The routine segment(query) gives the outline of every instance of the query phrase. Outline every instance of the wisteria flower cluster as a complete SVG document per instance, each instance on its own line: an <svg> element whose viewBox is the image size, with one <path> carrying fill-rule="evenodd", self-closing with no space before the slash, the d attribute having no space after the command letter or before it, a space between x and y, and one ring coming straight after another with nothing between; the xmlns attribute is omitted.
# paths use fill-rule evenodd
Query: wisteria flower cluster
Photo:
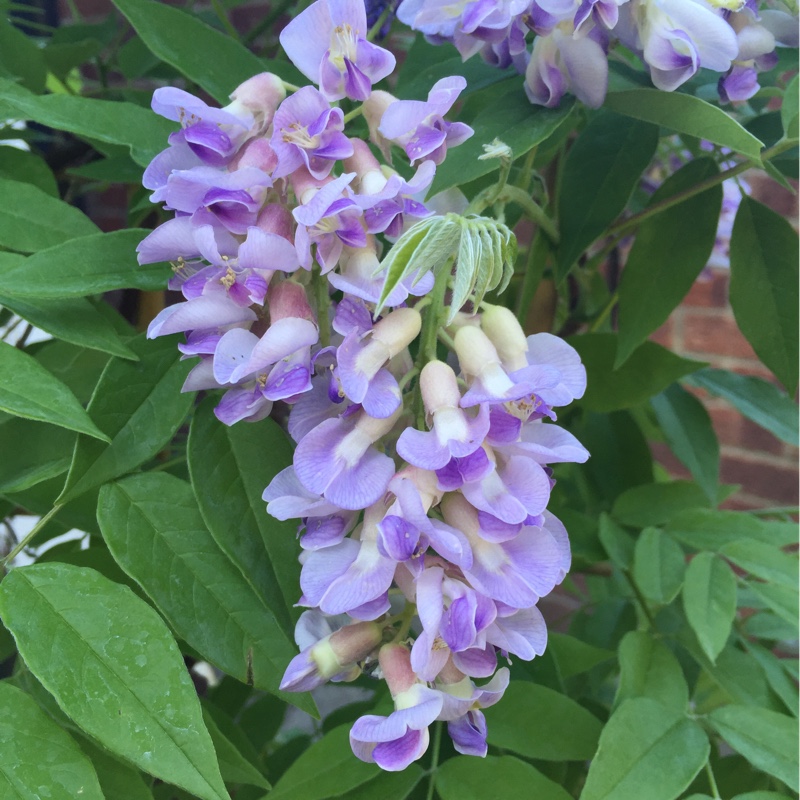
<svg viewBox="0 0 800 800"><path fill-rule="evenodd" d="M140 263L171 260L184 300L165 309L150 323L149 337L185 332L184 357L200 357L183 390L225 389L215 414L224 424L261 420L279 401L289 406L288 429L297 444L292 466L277 475L263 493L271 516L300 522L302 613L295 636L303 651L288 666L281 688L303 692L330 680L353 680L368 666L387 681L396 709L389 717L363 716L351 729L354 754L389 770L400 770L426 752L430 723L443 719L460 753L486 754L486 726L481 710L500 699L510 677L497 656L531 659L546 647L546 628L536 603L562 580L571 563L566 529L546 508L553 481L549 463L585 460L589 455L573 436L552 423L556 408L583 394L586 374L574 349L550 333L526 337L510 310L472 300L461 313L442 314L451 271L414 270L385 296L378 235L391 242L415 221L433 215L423 198L446 151L472 135L470 127L444 119L464 85L463 78L445 78L433 86L426 102L400 101L371 87L395 67L391 54L366 40L365 8L358 2L317 1L293 21L280 37L288 55L314 84L287 91L282 81L267 72L241 84L221 110L175 88L158 89L152 108L182 126L145 172L144 184L174 215L139 245ZM387 155L392 145L402 148L416 170L408 180L379 161L365 141L347 136L341 98L362 101L374 145ZM436 334L452 348L446 362L435 357ZM434 353L418 344L423 327L433 334ZM438 301L425 297L437 283Z"/></svg>
<svg viewBox="0 0 800 800"><path fill-rule="evenodd" d="M778 0L769 0L763 9L756 0L463 0L453 3L436 0L403 0L398 10L398 18L434 42L451 41L465 60L479 52L487 62L503 68L512 66L525 75L525 90L532 103L554 108L568 91L593 108L601 106L608 86L608 53L620 45L639 57L649 71L655 87L672 92L704 68L721 74L717 88L722 102L749 100L759 89L758 72L770 69L777 63L776 46L798 47L797 14ZM532 49L528 50L527 35L534 33Z"/></svg>

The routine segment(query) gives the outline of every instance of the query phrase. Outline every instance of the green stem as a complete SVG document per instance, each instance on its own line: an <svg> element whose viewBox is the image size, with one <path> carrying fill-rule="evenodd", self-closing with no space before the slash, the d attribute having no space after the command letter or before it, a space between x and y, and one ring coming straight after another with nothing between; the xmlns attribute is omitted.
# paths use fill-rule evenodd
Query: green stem
<svg viewBox="0 0 800 800"><path fill-rule="evenodd" d="M632 589L637 601L639 604L649 624L651 630L656 631L657 629L655 622L646 600L628 570L623 570L623 573Z"/></svg>
<svg viewBox="0 0 800 800"><path fill-rule="evenodd" d="M612 295L608 302L599 315L595 319L589 327L588 332L593 333L598 331L602 326L619 300L619 293L617 289Z"/></svg>
<svg viewBox="0 0 800 800"><path fill-rule="evenodd" d="M748 160L702 181L692 187L651 206L636 214L610 227L608 233L614 235L627 232L637 227L643 222L672 207L754 167L759 166ZM761 156L762 162L769 160L798 145L796 140L784 140L765 150Z"/></svg>
<svg viewBox="0 0 800 800"><path fill-rule="evenodd" d="M216 15L228 34L238 41L239 37L239 33L232 24L219 0L211 0L211 4Z"/></svg>
<svg viewBox="0 0 800 800"><path fill-rule="evenodd" d="M455 350L455 346L454 339L445 331L440 329L437 333L437 337L439 341L443 344L450 350L454 352Z"/></svg>
<svg viewBox="0 0 800 800"><path fill-rule="evenodd" d="M411 624L416 613L416 605L413 603L408 603L399 618L401 622L400 628L399 628L392 641L395 642L401 642L408 634Z"/></svg>
<svg viewBox="0 0 800 800"><path fill-rule="evenodd" d="M717 800L721 800L721 796L719 792L713 771L709 761L707 760L705 767L710 786L713 796Z"/></svg>
<svg viewBox="0 0 800 800"><path fill-rule="evenodd" d="M326 277L319 272L313 276L312 281L314 288L314 293L317 309L317 317L320 334L320 344L323 348L328 346L330 342L329 317L330 300L329 285Z"/></svg>
<svg viewBox="0 0 800 800"><path fill-rule="evenodd" d="M343 120L344 124L348 123L359 116L363 113L363 104L351 110L351 111L344 115Z"/></svg>
<svg viewBox="0 0 800 800"><path fill-rule="evenodd" d="M440 720L434 723L434 731L432 749L432 757L431 766L429 770L429 782L426 800L433 800L435 789L435 777L438 767L440 751L443 724Z"/></svg>
<svg viewBox="0 0 800 800"><path fill-rule="evenodd" d="M513 202L520 206L531 220L541 228L552 242L557 244L560 238L556 225L548 215L533 199L528 193L515 186L507 185L497 199L501 202Z"/></svg>
<svg viewBox="0 0 800 800"><path fill-rule="evenodd" d="M366 37L369 42L372 42L382 28L389 16L392 12L394 4L389 3L378 19L368 32Z"/></svg>
<svg viewBox="0 0 800 800"><path fill-rule="evenodd" d="M4 566L10 563L33 539L55 515L61 508L62 504L56 504L51 509L16 546L12 549L10 553L1 560Z"/></svg>
<svg viewBox="0 0 800 800"><path fill-rule="evenodd" d="M541 233L537 231L529 245L522 285L520 291L516 317L524 328L529 307L535 295L544 273L544 268L547 256L547 245L541 237Z"/></svg>

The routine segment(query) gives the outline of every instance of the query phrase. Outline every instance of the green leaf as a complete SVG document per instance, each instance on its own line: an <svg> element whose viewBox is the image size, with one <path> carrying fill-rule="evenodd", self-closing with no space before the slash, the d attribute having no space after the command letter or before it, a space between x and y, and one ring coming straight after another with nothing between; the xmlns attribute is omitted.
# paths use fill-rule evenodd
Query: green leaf
<svg viewBox="0 0 800 800"><path fill-rule="evenodd" d="M252 584L220 548L206 528L189 485L166 473L149 472L102 487L98 507L98 519L104 539L117 562L147 592L181 638L216 666L241 681L276 694L286 665L297 652L292 640L279 626L272 611L255 591ZM307 695L281 694L284 699L312 712L314 707Z"/></svg>
<svg viewBox="0 0 800 800"><path fill-rule="evenodd" d="M748 584L750 589L771 609L781 617L792 624L796 624L798 616L799 595L797 589L784 586L762 583L753 581Z"/></svg>
<svg viewBox="0 0 800 800"><path fill-rule="evenodd" d="M711 553L702 552L690 561L686 572L683 590L683 604L687 619L706 655L713 663L724 647L730 633L736 611L736 579L730 568L723 560Z"/></svg>
<svg viewBox="0 0 800 800"><path fill-rule="evenodd" d="M167 136L176 129L175 124L161 118L148 109L128 102L100 100L61 94L35 95L18 85L6 79L0 79L0 100L15 116L94 140L129 147L134 160L143 167L147 166L154 157L167 146Z"/></svg>
<svg viewBox="0 0 800 800"><path fill-rule="evenodd" d="M580 800L674 800L687 788L708 759L710 748L706 735L697 723L651 699L637 698L626 701L616 710L603 730L597 753L591 764L584 788Z"/></svg>
<svg viewBox="0 0 800 800"><path fill-rule="evenodd" d="M774 653L754 642L745 641L745 645L749 653L760 665L772 690L782 701L787 710L796 717L798 713L798 689L796 681L789 673L783 664L786 659L776 657Z"/></svg>
<svg viewBox="0 0 800 800"><path fill-rule="evenodd" d="M109 441L107 436L98 428L70 390L27 353L4 342L0 342L0 374L14 377L0 384L0 410L25 418L49 423L105 441Z"/></svg>
<svg viewBox="0 0 800 800"><path fill-rule="evenodd" d="M640 345L619 369L614 369L618 338L614 333L592 333L570 337L569 342L578 352L587 370L587 389L582 399L575 401L590 411L607 412L635 406L662 391L675 381L703 366L701 362L684 359L655 343L648 341Z"/></svg>
<svg viewBox="0 0 800 800"><path fill-rule="evenodd" d="M200 707L193 685L175 641L157 613L126 587L115 584L92 570L54 563L13 569L0 585L0 614L14 636L25 663L63 709L82 729L109 749L152 775L185 788L204 800L219 800L228 797L218 770L211 740L203 725Z"/></svg>
<svg viewBox="0 0 800 800"><path fill-rule="evenodd" d="M0 292L26 299L34 297L57 300L69 297L92 295L123 288L133 288L156 291L165 288L170 270L162 264L136 266L135 248L149 231L132 229L79 237L53 248L41 251L21 261L0 262Z"/></svg>
<svg viewBox="0 0 800 800"><path fill-rule="evenodd" d="M643 172L654 155L658 142L658 128L650 123L633 120L603 109L592 118L571 147L564 164L559 193L559 232L561 238L557 253L557 280L562 279L585 248L598 238L625 208Z"/></svg>
<svg viewBox="0 0 800 800"><path fill-rule="evenodd" d="M800 789L798 778L798 731L796 719L761 708L732 705L717 709L709 715L708 720L725 741L747 759L757 768L779 779L796 792Z"/></svg>
<svg viewBox="0 0 800 800"><path fill-rule="evenodd" d="M619 288L619 341L615 367L619 367L648 336L660 327L679 304L707 263L714 247L722 200L722 186L718 185L689 198L643 222L637 229L634 243L625 263ZM720 172L712 158L700 158L690 162L666 180L651 197L649 207L688 190Z"/></svg>
<svg viewBox="0 0 800 800"><path fill-rule="evenodd" d="M696 481L712 502L716 500L718 493L720 459L719 444L709 415L701 401L676 383L651 400L660 427L672 451L689 470Z"/></svg>
<svg viewBox="0 0 800 800"><path fill-rule="evenodd" d="M430 192L434 194L456 186L460 186L499 169L498 159L479 159L484 153L483 146L498 138L511 149L514 160L524 155L532 148L546 139L569 118L573 105L568 102L561 103L560 108L552 109L531 105L521 89L503 95L489 105L470 123L475 132L471 138L450 152L446 161L438 169Z"/></svg>
<svg viewBox="0 0 800 800"><path fill-rule="evenodd" d="M618 497L612 509L613 516L622 524L640 528L664 524L677 514L687 509L707 507L709 503L705 494L695 483L684 481L672 481L668 482L647 484L629 489Z"/></svg>
<svg viewBox="0 0 800 800"><path fill-rule="evenodd" d="M569 697L546 687L529 682L513 681L504 694L504 702L486 710L489 744L515 752L525 757L553 761L581 760L591 758L595 750L602 726L598 719ZM531 725L531 720L541 720L541 724ZM520 735L520 731L525 731L525 736Z"/></svg>
<svg viewBox="0 0 800 800"><path fill-rule="evenodd" d="M765 675L759 664L752 658L741 650L731 644L727 644L717 658L716 663L710 662L693 638L689 638L688 631L680 631L679 636L682 643L703 669L696 683L693 698L696 713L704 713L728 703L767 707L773 707L777 705L771 697Z"/></svg>
<svg viewBox="0 0 800 800"><path fill-rule="evenodd" d="M532 766L512 756L489 756L481 760L465 756L458 756L445 762L435 774L436 789L442 800L507 800L511 798L535 798L539 800L569 800L570 796L567 791Z"/></svg>
<svg viewBox="0 0 800 800"><path fill-rule="evenodd" d="M44 159L33 153L10 147L0 147L0 176L17 181L24 181L35 186L54 198L59 198L58 186L54 175Z"/></svg>
<svg viewBox="0 0 800 800"><path fill-rule="evenodd" d="M557 662L562 679L567 679L575 675L583 673L602 663L609 661L616 656L612 651L592 646L572 636L555 632L548 632L548 649Z"/></svg>
<svg viewBox="0 0 800 800"><path fill-rule="evenodd" d="M770 611L763 611L748 617L744 622L743 630L748 636L778 642L797 638L798 627L796 623L789 623Z"/></svg>
<svg viewBox="0 0 800 800"><path fill-rule="evenodd" d="M696 372L687 378L687 383L724 399L746 417L772 433L776 437L791 445L796 446L800 443L797 408L791 397L773 384L761 378L742 375L727 370L706 368Z"/></svg>
<svg viewBox="0 0 800 800"><path fill-rule="evenodd" d="M43 423L19 418L11 418L0 424L0 450L3 454L0 464L0 493L10 493L22 491L40 482L62 474L69 468L76 437L75 433L66 429Z"/></svg>
<svg viewBox="0 0 800 800"><path fill-rule="evenodd" d="M282 522L268 516L262 496L264 489L279 471L292 464L292 448L289 440L274 420L268 419L251 426L228 426L220 424L213 412L214 398L209 398L195 411L190 430L187 456L194 493L205 524L219 547L238 568L250 585L252 590L271 611L288 636L292 640L296 613L293 608L297 598L300 572L298 558L300 553L294 521ZM237 536L230 536L230 519L237 519Z"/></svg>
<svg viewBox="0 0 800 800"><path fill-rule="evenodd" d="M179 392L192 364L179 360L172 336L152 343L141 336L130 342L131 349L141 359L136 362L112 359L105 368L89 404L89 410L110 443L103 445L84 438L78 440L67 480L59 502L67 502L83 493L132 470L157 454L170 440L185 418L193 402L192 395Z"/></svg>
<svg viewBox="0 0 800 800"><path fill-rule="evenodd" d="M674 538L696 550L718 550L728 543L742 539L749 538L780 547L797 543L798 533L796 524L762 520L749 513L737 511L722 511L697 508L680 512L668 521L666 531Z"/></svg>
<svg viewBox="0 0 800 800"><path fill-rule="evenodd" d="M723 146L759 161L763 143L747 131L726 112L694 96L678 92L665 92L658 89L643 88L626 91L609 93L605 101L605 107L634 118L650 122L679 133L687 134Z"/></svg>
<svg viewBox="0 0 800 800"><path fill-rule="evenodd" d="M685 568L685 556L680 546L672 539L656 528L651 527L644 529L636 542L633 566L633 577L645 597L660 605L667 605L676 597L683 583Z"/></svg>
<svg viewBox="0 0 800 800"><path fill-rule="evenodd" d="M103 800L104 796L92 765L68 733L55 722L25 693L6 682L0 682L0 794L9 800L39 800L44 797L81 798L87 800Z"/></svg>
<svg viewBox="0 0 800 800"><path fill-rule="evenodd" d="M730 301L737 324L759 357L775 374L792 395L797 387L799 351L798 346L798 237L789 221L757 201L744 196L736 215L730 242L731 277L730 284Z"/></svg>
<svg viewBox="0 0 800 800"><path fill-rule="evenodd" d="M344 725L333 730L302 753L283 774L269 795L270 800L288 799L293 800L324 800L342 795L348 797L348 793L378 776L381 772L376 765L363 762L355 758L349 744L349 725Z"/></svg>
<svg viewBox="0 0 800 800"><path fill-rule="evenodd" d="M744 571L773 584L777 584L789 587L797 587L798 581L798 557L783 552L774 545L748 539L741 539L724 545L720 550L721 555L730 560Z"/></svg>
<svg viewBox="0 0 800 800"><path fill-rule="evenodd" d="M786 138L791 139L797 139L799 134L798 119L798 110L799 103L798 96L800 92L797 75L788 84L784 92L781 107L781 118Z"/></svg>
<svg viewBox="0 0 800 800"><path fill-rule="evenodd" d="M0 293L0 305L10 309L19 316L55 337L74 344L129 359L137 359L136 355L122 342L119 335L107 317L88 299L79 297L54 300L39 298L21 298L11 295Z"/></svg>
<svg viewBox="0 0 800 800"><path fill-rule="evenodd" d="M112 756L106 751L85 737L80 737L79 742L81 748L90 759L97 775L104 797L108 800L153 800L153 795L138 770Z"/></svg>
<svg viewBox="0 0 800 800"><path fill-rule="evenodd" d="M677 659L664 643L656 639L649 633L641 631L631 631L625 635L619 647L620 680L615 701L615 707L627 700L639 697L645 697L654 700L675 711L685 711L689 700L689 690L681 667Z"/></svg>
<svg viewBox="0 0 800 800"><path fill-rule="evenodd" d="M234 744L222 733L209 713L203 709L203 719L214 746L223 779L226 783L245 784L266 789L271 788L269 783L264 777L259 770L243 757Z"/></svg>
<svg viewBox="0 0 800 800"><path fill-rule="evenodd" d="M635 543L634 538L611 517L603 511L600 517L598 536L603 547L613 562L623 569L629 569L633 562Z"/></svg>
<svg viewBox="0 0 800 800"><path fill-rule="evenodd" d="M378 798L382 800L405 800L411 793L424 776L423 770L414 763L398 773L383 773L356 788L337 796L341 800L374 800Z"/></svg>
<svg viewBox="0 0 800 800"><path fill-rule="evenodd" d="M43 56L49 70L62 82L67 82L69 71L100 54L104 45L96 38L86 38L79 41L61 42L55 42L51 41L43 51Z"/></svg>
<svg viewBox="0 0 800 800"><path fill-rule="evenodd" d="M97 226L80 210L50 195L32 184L0 177L0 245L19 252L29 253L60 245L73 238L99 233Z"/></svg>
<svg viewBox="0 0 800 800"><path fill-rule="evenodd" d="M227 103L229 96L238 85L255 75L265 71L266 64L235 39L212 28L194 16L159 2L148 0L114 0L114 4L126 17L149 49L161 60L173 66L189 79L203 88L222 104Z"/></svg>
<svg viewBox="0 0 800 800"><path fill-rule="evenodd" d="M788 796L780 793L769 791L754 791L752 792L748 792L744 794L736 795L732 800L788 800Z"/></svg>
<svg viewBox="0 0 800 800"><path fill-rule="evenodd" d="M38 93L44 91L47 71L42 51L34 40L15 27L9 19L0 19L0 65L12 75L20 77L22 85L27 89L33 92Z"/></svg>

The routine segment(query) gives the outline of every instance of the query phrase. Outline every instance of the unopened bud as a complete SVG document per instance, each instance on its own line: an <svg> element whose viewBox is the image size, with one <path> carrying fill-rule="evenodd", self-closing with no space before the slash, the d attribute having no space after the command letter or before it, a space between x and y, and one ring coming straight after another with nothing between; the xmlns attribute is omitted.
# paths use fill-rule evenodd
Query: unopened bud
<svg viewBox="0 0 800 800"><path fill-rule="evenodd" d="M379 132L380 123L384 113L392 103L397 102L397 98L384 91L377 90L372 92L369 97L364 103L362 108L364 117L367 122L371 141L379 148L386 159L390 161L391 142Z"/></svg>
<svg viewBox="0 0 800 800"><path fill-rule="evenodd" d="M380 644L382 637L382 626L375 622L360 622L343 627L329 636L329 648L333 656L341 667L363 660Z"/></svg>
<svg viewBox="0 0 800 800"><path fill-rule="evenodd" d="M437 360L429 362L424 366L420 375L420 385L422 396L426 411L433 416L440 408L448 407L458 408L461 396L458 386L456 375L450 366L443 362Z"/></svg>
<svg viewBox="0 0 800 800"><path fill-rule="evenodd" d="M267 173L271 173L277 165L277 156L266 138L255 138L246 143L230 163L228 169L232 171L249 167L255 167Z"/></svg>
<svg viewBox="0 0 800 800"><path fill-rule="evenodd" d="M355 138L350 140L354 151L352 155L345 159L343 165L344 172L355 172L360 180L367 174L374 171L380 172L380 164L373 154L366 142L360 139Z"/></svg>
<svg viewBox="0 0 800 800"><path fill-rule="evenodd" d="M273 324L278 321L288 317L306 319L316 324L316 320L312 309L308 302L305 287L291 280L285 280L278 284L271 286L268 293L268 302L270 314L270 319Z"/></svg>
<svg viewBox="0 0 800 800"><path fill-rule="evenodd" d="M293 242L293 235L292 230L293 219L289 210L282 204L273 203L265 206L260 212L256 222L256 226L267 233L273 233Z"/></svg>
<svg viewBox="0 0 800 800"><path fill-rule="evenodd" d="M282 80L277 76L268 72L263 72L250 78L236 88L230 96L234 106L242 106L253 114L261 130L266 129L271 123L277 108L286 96L286 90Z"/></svg>
<svg viewBox="0 0 800 800"><path fill-rule="evenodd" d="M393 698L411 689L417 682L417 677L411 665L410 654L407 648L399 644L391 643L383 646L379 653L379 663L385 679Z"/></svg>
<svg viewBox="0 0 800 800"><path fill-rule="evenodd" d="M486 305L481 317L481 327L492 343L505 366L512 372L527 366L527 361L525 354L528 349L527 339L522 328L513 312L503 306L495 305Z"/></svg>
<svg viewBox="0 0 800 800"><path fill-rule="evenodd" d="M388 351L389 357L393 357L407 347L418 335L421 329L421 314L414 308L399 308L388 315L373 327L372 339L383 344Z"/></svg>
<svg viewBox="0 0 800 800"><path fill-rule="evenodd" d="M468 375L477 376L484 372L489 365L501 363L496 349L485 333L476 327L466 326L458 330L454 339L455 350L462 370Z"/></svg>

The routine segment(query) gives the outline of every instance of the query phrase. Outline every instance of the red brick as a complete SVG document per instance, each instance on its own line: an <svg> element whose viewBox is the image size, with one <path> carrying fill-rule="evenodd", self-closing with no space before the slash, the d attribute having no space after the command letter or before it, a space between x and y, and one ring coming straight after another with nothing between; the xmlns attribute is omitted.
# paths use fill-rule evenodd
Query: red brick
<svg viewBox="0 0 800 800"><path fill-rule="evenodd" d="M710 276L705 278L701 275L695 282L682 303L688 306L716 308L726 308L728 303L728 270L711 270Z"/></svg>
<svg viewBox="0 0 800 800"><path fill-rule="evenodd" d="M798 469L794 466L782 463L766 463L750 461L738 456L723 456L721 466L721 480L726 483L741 484L744 493L770 499L777 505L796 505L798 501Z"/></svg>
<svg viewBox="0 0 800 800"><path fill-rule="evenodd" d="M783 443L767 431L744 417L734 409L728 408L710 408L709 412L720 443L726 445L743 448L753 452L783 456L784 450Z"/></svg>
<svg viewBox="0 0 800 800"><path fill-rule="evenodd" d="M745 359L756 359L755 353L736 325L732 314L723 312L698 313L687 309L683 321L683 343L685 351L693 353L735 357Z"/></svg>
<svg viewBox="0 0 800 800"><path fill-rule="evenodd" d="M674 346L674 321L672 316L667 321L650 336L650 341L651 340L667 348L672 349Z"/></svg>

